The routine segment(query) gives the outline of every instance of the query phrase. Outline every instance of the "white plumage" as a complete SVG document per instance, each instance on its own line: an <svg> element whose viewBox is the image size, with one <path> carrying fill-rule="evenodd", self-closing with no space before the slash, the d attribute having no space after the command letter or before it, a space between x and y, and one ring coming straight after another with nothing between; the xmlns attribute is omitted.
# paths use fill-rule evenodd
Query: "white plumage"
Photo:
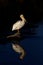
<svg viewBox="0 0 43 65"><path fill-rule="evenodd" d="M26 20L22 14L20 16L21 20L20 20L13 24L12 29L12 31L16 30L20 31L18 30L21 29L25 24Z"/></svg>

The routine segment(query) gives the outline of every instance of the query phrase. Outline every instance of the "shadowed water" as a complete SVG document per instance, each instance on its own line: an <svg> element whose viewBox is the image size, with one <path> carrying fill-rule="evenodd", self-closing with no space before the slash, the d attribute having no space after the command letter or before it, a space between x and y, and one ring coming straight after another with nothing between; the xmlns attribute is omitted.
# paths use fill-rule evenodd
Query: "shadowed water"
<svg viewBox="0 0 43 65"><path fill-rule="evenodd" d="M19 54L14 51L13 52L12 45L11 46L12 42L11 43L7 42L7 44L3 45L0 44L0 65L4 64L5 65L5 64L10 65L8 64L13 65L43 65L43 25L41 23L40 25L39 23L38 28L36 28L36 34L34 35L30 35L25 33L24 35L23 33L23 39L21 39L19 44L25 49L26 53L26 55L24 59L22 60L19 59ZM4 43L4 42L3 41L3 43Z"/></svg>

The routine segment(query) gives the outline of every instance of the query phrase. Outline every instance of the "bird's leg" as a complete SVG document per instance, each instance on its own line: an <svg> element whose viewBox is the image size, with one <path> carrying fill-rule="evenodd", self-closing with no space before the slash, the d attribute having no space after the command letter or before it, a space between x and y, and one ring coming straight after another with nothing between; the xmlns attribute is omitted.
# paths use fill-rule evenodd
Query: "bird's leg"
<svg viewBox="0 0 43 65"><path fill-rule="evenodd" d="M14 37L17 36L15 37L20 37L20 33L18 29L17 32L17 33L7 36L6 38Z"/></svg>
<svg viewBox="0 0 43 65"><path fill-rule="evenodd" d="M20 37L20 32L21 31L17 30L17 37Z"/></svg>
<svg viewBox="0 0 43 65"><path fill-rule="evenodd" d="M18 33L20 33L19 28L18 31L17 29Z"/></svg>
<svg viewBox="0 0 43 65"><path fill-rule="evenodd" d="M17 33L10 35L5 38L16 37L14 36L18 37L21 36Z"/></svg>

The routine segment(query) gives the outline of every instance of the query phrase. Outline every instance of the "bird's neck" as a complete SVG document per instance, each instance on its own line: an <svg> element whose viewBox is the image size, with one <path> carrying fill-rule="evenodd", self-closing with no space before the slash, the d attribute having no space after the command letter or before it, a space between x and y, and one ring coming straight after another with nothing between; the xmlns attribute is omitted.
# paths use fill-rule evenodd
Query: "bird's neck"
<svg viewBox="0 0 43 65"><path fill-rule="evenodd" d="M26 21L26 19L22 17L22 19L21 17L22 21Z"/></svg>

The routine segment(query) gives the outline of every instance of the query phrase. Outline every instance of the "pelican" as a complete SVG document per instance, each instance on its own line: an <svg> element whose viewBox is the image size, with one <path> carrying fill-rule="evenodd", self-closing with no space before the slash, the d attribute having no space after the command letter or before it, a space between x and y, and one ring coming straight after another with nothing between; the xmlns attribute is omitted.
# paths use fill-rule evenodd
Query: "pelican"
<svg viewBox="0 0 43 65"><path fill-rule="evenodd" d="M21 20L19 20L15 23L14 23L12 27L12 31L17 30L19 34L19 30L25 25L26 21L26 19L25 19L23 14L20 15Z"/></svg>
<svg viewBox="0 0 43 65"><path fill-rule="evenodd" d="M21 37L17 35L21 35L20 34L19 30L25 25L26 21L27 23L26 19L25 19L23 14L20 15L21 20L19 20L15 23L12 25L12 31L17 30L19 32L9 36L7 36L7 38L16 36L19 37Z"/></svg>

